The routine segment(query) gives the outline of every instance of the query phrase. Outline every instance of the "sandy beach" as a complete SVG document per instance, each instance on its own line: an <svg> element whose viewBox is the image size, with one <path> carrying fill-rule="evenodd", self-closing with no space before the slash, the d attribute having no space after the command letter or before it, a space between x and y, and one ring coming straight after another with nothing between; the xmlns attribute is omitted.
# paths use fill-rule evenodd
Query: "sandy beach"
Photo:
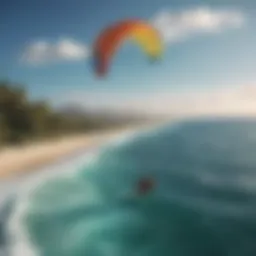
<svg viewBox="0 0 256 256"><path fill-rule="evenodd" d="M84 135L77 135L49 141L39 142L32 144L24 146L15 147L11 147L3 149L0 153L0 179L10 178L21 175L26 173L31 172L47 164L54 162L62 157L68 156L73 153L79 150L83 149L90 148L103 144L108 141L113 139L117 136L119 136L123 133L137 131L142 130L145 126L132 127L120 128L109 131L105 131L92 133Z"/></svg>
<svg viewBox="0 0 256 256"><path fill-rule="evenodd" d="M55 161L61 157L64 157L80 149L84 149L99 145L103 143L108 140L112 139L117 136L124 132L128 131L128 127L127 129L121 129L109 131L93 133L83 135L79 135L67 137L49 141L39 142L32 144L24 146L14 147L10 147L3 149L0 153L0 179L20 175L25 172L28 172Z"/></svg>

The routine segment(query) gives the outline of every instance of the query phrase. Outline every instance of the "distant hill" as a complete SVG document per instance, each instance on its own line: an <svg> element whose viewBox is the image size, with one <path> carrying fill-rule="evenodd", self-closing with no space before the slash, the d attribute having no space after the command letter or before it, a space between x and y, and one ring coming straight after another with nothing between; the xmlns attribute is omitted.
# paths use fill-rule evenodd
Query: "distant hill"
<svg viewBox="0 0 256 256"><path fill-rule="evenodd" d="M87 110L79 105L71 104L70 105L66 105L59 108L58 107L57 113L70 118L82 118L105 121L108 122L141 122L154 119L151 117L144 114L137 114L124 112L99 110L98 111L92 110L94 111Z"/></svg>
<svg viewBox="0 0 256 256"><path fill-rule="evenodd" d="M92 114L86 111L78 105L66 105L64 106L60 107L55 111L59 114L65 115L68 116L79 116L79 117L87 115L86 116Z"/></svg>

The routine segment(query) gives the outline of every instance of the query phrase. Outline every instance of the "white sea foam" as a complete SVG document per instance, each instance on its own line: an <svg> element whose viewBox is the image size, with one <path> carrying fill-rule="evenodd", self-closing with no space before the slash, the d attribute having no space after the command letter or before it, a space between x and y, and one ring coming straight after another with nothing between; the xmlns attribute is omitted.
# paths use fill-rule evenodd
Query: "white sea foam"
<svg viewBox="0 0 256 256"><path fill-rule="evenodd" d="M42 168L35 174L27 177L21 181L16 181L16 183L21 182L18 191L15 205L11 216L10 217L8 225L8 234L11 239L10 247L9 249L12 256L35 256L39 255L34 246L30 242L28 236L25 229L23 225L23 218L30 204L29 199L31 192L35 190L39 186L51 179L60 176L64 177L65 176L74 175L74 172L78 170L83 166L91 163L97 161L97 152L85 152L80 154L72 159L43 168Z"/></svg>
<svg viewBox="0 0 256 256"><path fill-rule="evenodd" d="M2 198L2 203L15 187L16 197L16 202L13 209L8 223L7 230L8 235L11 239L8 248L12 256L37 256L39 253L30 241L23 223L23 218L25 215L30 203L29 198L32 191L49 180L58 177L72 176L76 172L86 165L90 165L97 162L100 153L100 149L111 146L118 146L131 140L137 133L135 132L126 132L116 138L112 141L107 142L105 146L97 149L97 150L82 152L71 158L62 160L61 161L43 168L31 174L18 179L5 182L5 189L1 184L1 189L6 192ZM9 190L5 191L8 186Z"/></svg>

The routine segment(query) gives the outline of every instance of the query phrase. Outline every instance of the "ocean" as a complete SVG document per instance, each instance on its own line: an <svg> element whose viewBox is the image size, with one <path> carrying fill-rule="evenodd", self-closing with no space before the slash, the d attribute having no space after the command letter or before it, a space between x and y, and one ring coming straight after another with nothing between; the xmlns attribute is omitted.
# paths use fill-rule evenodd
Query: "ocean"
<svg viewBox="0 0 256 256"><path fill-rule="evenodd" d="M24 191L10 198L2 209L2 220L0 230L0 247L7 249L0 255L27 256L176 256L256 256L256 120L242 119L215 119L211 119L182 121L152 130L127 136L102 148L88 160L75 166L70 165L67 172L60 172L56 175L47 179L39 179ZM147 195L138 195L136 188L140 179L147 176L154 177L155 186Z"/></svg>

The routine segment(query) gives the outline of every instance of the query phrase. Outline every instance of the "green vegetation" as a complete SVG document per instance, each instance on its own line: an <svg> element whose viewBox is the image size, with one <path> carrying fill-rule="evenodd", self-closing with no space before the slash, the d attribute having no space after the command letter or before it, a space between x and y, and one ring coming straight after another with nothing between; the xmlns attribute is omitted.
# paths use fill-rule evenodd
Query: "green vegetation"
<svg viewBox="0 0 256 256"><path fill-rule="evenodd" d="M101 115L85 114L82 110L75 113L71 113L66 110L60 111L53 110L50 105L45 102L33 102L29 99L25 90L23 87L9 82L2 81L0 84L0 146L8 144L17 144L51 137L55 137L73 133L95 131L95 129L103 129L112 128L117 126L130 124L133 122L141 122L141 118L133 118L129 117L125 118L116 118L105 115Z"/></svg>

